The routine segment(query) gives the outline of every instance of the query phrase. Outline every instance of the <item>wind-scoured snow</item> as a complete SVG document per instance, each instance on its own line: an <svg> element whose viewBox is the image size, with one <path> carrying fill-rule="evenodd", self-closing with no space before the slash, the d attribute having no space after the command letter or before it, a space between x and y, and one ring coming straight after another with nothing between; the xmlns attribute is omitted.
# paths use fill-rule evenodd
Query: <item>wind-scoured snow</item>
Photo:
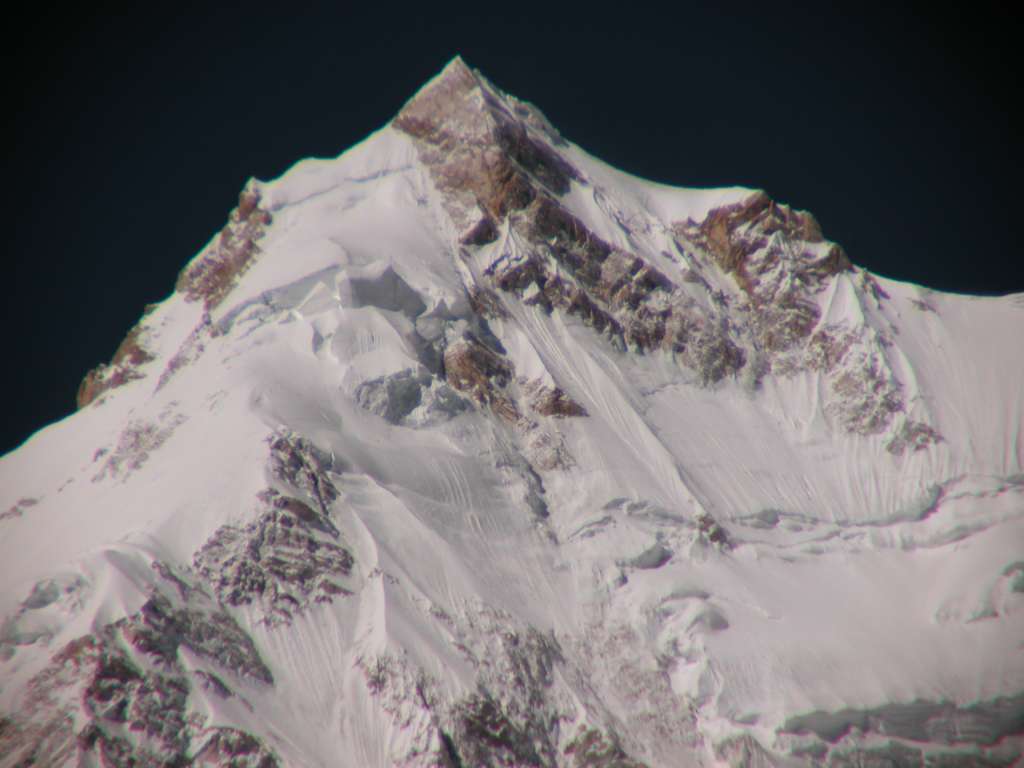
<svg viewBox="0 0 1024 768"><path fill-rule="evenodd" d="M671 351L622 349L572 313L497 291L501 310L481 316L475 293L502 259L513 262L535 249L506 219L489 243L469 246L413 136L389 125L334 160L304 160L279 179L252 185L271 220L238 280L215 306L175 293L143 319L148 360L131 379L0 459L0 742L3 767L50 748L31 729L62 711L73 735L95 722L94 743L167 756L180 747L129 726L147 720L132 703L117 720L90 688L52 688L54 657L83 635L102 637L132 665L153 665L187 682L188 760L227 752L222 740L252 734L246 753L296 766L484 765L620 765L835 764L852 754L959 754L966 764L1008 765L1020 755L1024 722L1024 354L1024 296L985 298L945 294L852 270L836 272L814 297L816 326L867 351L852 372L883 362L899 387L900 407L879 429L851 429L843 389L811 367L703 381ZM534 111L480 82L576 173L559 203L601 241L652 264L700 308L718 292L739 299L736 279L680 245L680 226L751 198L753 190L679 190L631 177L550 136ZM202 643L181 629L172 672L133 642L164 599L179 626L216 626ZM492 398L507 398L519 420L453 378L452 356L469 338L495 353ZM270 681L225 652L237 632L250 638ZM97 760L100 748L80 737L50 764ZM321 547L317 570L305 573L296 547ZM545 414L535 393L561 391ZM684 276L700 263L706 290Z"/></svg>

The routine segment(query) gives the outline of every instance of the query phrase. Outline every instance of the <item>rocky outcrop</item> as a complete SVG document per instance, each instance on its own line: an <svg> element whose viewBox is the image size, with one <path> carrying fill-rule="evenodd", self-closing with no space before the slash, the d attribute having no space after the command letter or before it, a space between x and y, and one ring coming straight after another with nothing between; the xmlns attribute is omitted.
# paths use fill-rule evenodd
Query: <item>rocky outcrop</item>
<svg viewBox="0 0 1024 768"><path fill-rule="evenodd" d="M438 609L433 616L452 634L452 644L475 672L476 690L453 698L426 673L414 667L405 657L388 655L359 660L368 691L382 711L405 730L416 735L408 754L392 754L391 764L415 766L485 766L567 768L644 768L645 764L633 758L617 732L605 722L608 714L590 710L583 702L591 699L586 673L566 662L556 637L521 624L503 612L483 607L456 618Z"/></svg>
<svg viewBox="0 0 1024 768"><path fill-rule="evenodd" d="M159 422L136 420L129 422L121 432L115 445L97 449L93 456L94 463L102 460L99 470L92 478L92 482L99 482L107 478L123 480L146 464L152 455L172 436L174 432L186 419L168 407L160 416Z"/></svg>
<svg viewBox="0 0 1024 768"><path fill-rule="evenodd" d="M214 602L202 587L190 587L183 598L184 604L158 592L142 607L139 614L111 625L132 647L170 666L175 663L180 647L212 662L216 667L237 677L265 684L273 684L271 672L263 662L252 640L220 605ZM185 583L178 578L178 584Z"/></svg>
<svg viewBox="0 0 1024 768"><path fill-rule="evenodd" d="M207 738L192 759L193 765L215 768L276 768L280 764L273 752L252 735L235 728L220 727L211 729L203 735Z"/></svg>
<svg viewBox="0 0 1024 768"><path fill-rule="evenodd" d="M486 345L475 336L469 334L446 347L443 358L446 380L454 389L469 397L479 405L487 406L498 416L511 423L517 422L521 416L520 411L506 391L513 378L513 368L504 356Z"/></svg>
<svg viewBox="0 0 1024 768"><path fill-rule="evenodd" d="M942 436L930 426L924 423L907 419L886 444L886 450L895 455L901 455L908 451L914 452L926 449L928 446L943 440Z"/></svg>
<svg viewBox="0 0 1024 768"><path fill-rule="evenodd" d="M140 369L155 358L146 345L148 330L146 323L147 312L128 333L115 352L109 364L101 364L87 373L80 385L76 398L77 408L83 408L97 400L107 391L123 385L133 380L145 378Z"/></svg>
<svg viewBox="0 0 1024 768"><path fill-rule="evenodd" d="M565 469L574 465L574 461L558 432L547 428L534 416L563 418L587 416L585 409L570 397L558 386L550 386L539 380L529 381L515 378L513 367L506 357L471 334L467 334L446 348L444 355L444 369L448 383L455 389L489 410L517 432L522 437L524 454L532 466L540 470Z"/></svg>
<svg viewBox="0 0 1024 768"><path fill-rule="evenodd" d="M540 196L509 225L531 248L527 255L499 253L485 272L500 290L518 295L525 303L551 312L557 309L578 318L619 348L643 353L661 349L678 356L684 364L698 372L702 382L710 385L742 369L746 356L724 315L697 312L669 278L639 257L612 247L588 230L584 224L550 197Z"/></svg>
<svg viewBox="0 0 1024 768"><path fill-rule="evenodd" d="M259 253L258 240L262 238L272 219L270 212L260 207L260 193L258 187L252 182L240 193L239 204L231 213L227 224L214 243L187 266L179 276L176 288L189 301L203 301L205 308L209 310L217 306L234 286Z"/></svg>
<svg viewBox="0 0 1024 768"><path fill-rule="evenodd" d="M167 385L179 371L197 360L205 350L205 345L213 333L209 314L205 312L200 322L185 339L174 354L169 359L157 382L156 391L158 391Z"/></svg>
<svg viewBox="0 0 1024 768"><path fill-rule="evenodd" d="M777 203L760 191L738 203L713 209L702 219L675 223L672 228L681 251L706 253L724 273L732 276L739 291L734 310L743 314L755 347L771 357L805 343L818 324L820 313L812 297L836 275L853 267L839 246L824 242L819 225L811 215Z"/></svg>
<svg viewBox="0 0 1024 768"><path fill-rule="evenodd" d="M532 723L516 724L494 699L486 695L474 694L456 706L452 718L454 722L449 740L458 762L464 765L517 766L540 766L552 764L550 758L546 759L541 757L534 742L537 737L544 739L547 730L542 723L533 735L527 731Z"/></svg>
<svg viewBox="0 0 1024 768"><path fill-rule="evenodd" d="M459 59L455 59L432 84L406 105L394 121L393 126L415 138L436 185L451 202L449 209L459 229L470 229L463 238L465 242L487 242L497 233L481 219L481 213L500 221L509 213L526 207L537 194L533 180L556 194L566 192L576 171L542 141L537 140L521 119L534 111L527 105L514 101L515 114L498 98L481 86L480 79Z"/></svg>
<svg viewBox="0 0 1024 768"><path fill-rule="evenodd" d="M268 488L257 495L257 515L248 525L224 525L217 529L193 557L193 566L220 600L231 606L251 605L257 608L262 623L272 626L291 623L295 616L320 603L329 603L338 597L352 594L346 585L354 564L354 557L332 519L332 507L339 495L331 479L332 459L305 438L291 434L280 434L269 439L268 475L282 489Z"/></svg>
<svg viewBox="0 0 1024 768"><path fill-rule="evenodd" d="M568 417L577 417L588 416L585 408L574 400L558 386L547 386L538 380L524 383L524 389L528 396L531 410L543 416Z"/></svg>
<svg viewBox="0 0 1024 768"><path fill-rule="evenodd" d="M717 266L734 279L738 292L730 306L752 348L761 370L753 372L755 381L770 373L788 377L807 370L823 374L829 387L824 409L844 431L870 436L890 430L906 406L901 387L885 354L886 338L866 325L844 322L822 325L816 297L841 274L855 271L840 246L823 240L819 226L810 214L776 203L762 193L756 193L739 203L714 209L701 220L675 224L673 230L681 249L709 255ZM867 295L877 302L885 297L865 282ZM897 436L890 440L897 454L908 441ZM923 431L917 433L922 447L930 443Z"/></svg>
<svg viewBox="0 0 1024 768"><path fill-rule="evenodd" d="M69 642L54 655L47 666L29 681L18 714L6 719L0 729L0 753L18 765L62 765L77 757L78 764L127 765L248 765L266 768L277 765L276 757L255 737L230 728L206 728L205 718L191 706L192 679L200 673L217 681L225 696L233 694L225 679L242 686L273 684L273 678L248 635L186 575L157 562L154 566L168 588L156 588L140 611ZM237 763L225 758L225 748L237 747ZM183 662L182 651L188 651L189 663Z"/></svg>
<svg viewBox="0 0 1024 768"><path fill-rule="evenodd" d="M330 520L330 505L338 498L338 492L328 474L333 468L333 458L318 448L306 438L290 433L274 435L269 441L270 455L267 467L272 477L293 493L304 496L317 510L324 520Z"/></svg>
<svg viewBox="0 0 1024 768"><path fill-rule="evenodd" d="M795 210L774 201L763 192L755 192L740 202L712 209L700 222L689 221L675 225L676 234L693 243L700 243L724 271L737 275L739 284L750 294L769 287L761 280L782 261L793 260L780 247L784 241L810 245L825 244L820 226L809 212ZM841 271L851 270L852 266L838 245L828 244L823 258L809 251L800 254L788 268L801 276L801 282L818 283Z"/></svg>
<svg viewBox="0 0 1024 768"><path fill-rule="evenodd" d="M257 604L263 616L261 621L269 625L289 624L295 615L318 603L330 602L338 596L352 594L344 585L354 563L352 553L340 543L342 537L329 519L300 500L283 496L271 489L260 494L259 502L263 510L255 521L243 527L228 525L220 527L194 556L193 566L204 578L221 601L233 606Z"/></svg>

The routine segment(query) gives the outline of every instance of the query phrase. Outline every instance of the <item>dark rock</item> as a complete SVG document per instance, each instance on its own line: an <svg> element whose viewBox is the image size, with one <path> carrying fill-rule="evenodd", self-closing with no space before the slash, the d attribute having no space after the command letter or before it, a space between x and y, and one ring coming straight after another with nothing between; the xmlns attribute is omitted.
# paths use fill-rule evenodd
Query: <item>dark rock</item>
<svg viewBox="0 0 1024 768"><path fill-rule="evenodd" d="M457 707L454 717L455 726L451 738L452 745L459 761L465 765L480 766L540 766L544 764L532 741L524 730L513 723L497 702L485 694L471 696Z"/></svg>
<svg viewBox="0 0 1024 768"><path fill-rule="evenodd" d="M96 400L107 391L145 377L137 368L154 359L152 354L140 343L141 321L129 333L116 352L110 364L100 365L88 372L81 382L76 397L77 408L83 408Z"/></svg>
<svg viewBox="0 0 1024 768"><path fill-rule="evenodd" d="M494 130L495 144L520 168L536 179L548 190L559 195L567 193L570 188L570 180L578 177L576 171L553 150L540 141L534 140L523 125L513 119L499 119Z"/></svg>
<svg viewBox="0 0 1024 768"><path fill-rule="evenodd" d="M464 245L482 246L495 241L498 236L498 230L493 219L489 215L485 213L476 224L472 225L460 238L460 243Z"/></svg>
<svg viewBox="0 0 1024 768"><path fill-rule="evenodd" d="M922 422L909 420L903 423L900 429L886 444L886 450L895 455L901 455L909 449L915 452L926 449L930 445L940 442L944 439L934 428Z"/></svg>
<svg viewBox="0 0 1024 768"><path fill-rule="evenodd" d="M456 390L465 394L481 405L489 405L496 413L513 422L519 418L519 412L515 405L503 391L513 379L512 366L503 356L486 346L472 335L446 347L444 355L444 369L447 382Z"/></svg>
<svg viewBox="0 0 1024 768"><path fill-rule="evenodd" d="M176 606L166 597L157 592L135 616L112 625L120 631L132 646L142 653L155 657L169 667L175 663L179 647L184 647L242 678L249 678L272 685L272 675L261 659L252 640L227 613L213 604Z"/></svg>
<svg viewBox="0 0 1024 768"><path fill-rule="evenodd" d="M319 603L332 602L336 597L351 594L344 584L352 569L354 560L350 552L341 542L340 534L330 520L299 499L283 497L273 491L265 491L259 499L264 510L254 522L244 527L221 526L193 557L194 567L209 583L219 598L230 605L256 604L262 607L265 623L272 625L291 623L293 617Z"/></svg>
<svg viewBox="0 0 1024 768"><path fill-rule="evenodd" d="M728 549L732 547L727 531L713 518L710 515L702 514L696 520L699 533L704 538L711 543L722 548Z"/></svg>
<svg viewBox="0 0 1024 768"><path fill-rule="evenodd" d="M534 388L529 405L535 412L545 416L568 417L583 417L588 415L586 410L578 403L569 396L559 387L547 387L539 386Z"/></svg>
<svg viewBox="0 0 1024 768"><path fill-rule="evenodd" d="M272 217L268 211L259 207L260 197L258 189L250 186L241 192L239 205L231 214L228 222L214 245L188 265L179 276L176 288L190 301L202 300L206 309L210 310L220 303L260 252L256 242L264 236L266 227L271 223Z"/></svg>
<svg viewBox="0 0 1024 768"><path fill-rule="evenodd" d="M215 603L185 575L162 563L156 570L163 576L169 573L175 589L169 596L156 589L140 611L67 643L27 685L22 708L0 727L0 755L19 755L19 765L68 765L76 751L82 764L157 766L184 766L194 764L190 755L202 717L189 710L190 674L198 678L220 696L232 695L219 675L199 668L188 672L179 655L184 648L191 653L190 666L208 661L236 679L271 685L272 677L247 634ZM275 763L236 762L229 765L271 765Z"/></svg>
<svg viewBox="0 0 1024 768"><path fill-rule="evenodd" d="M328 476L333 467L333 461L330 455L322 451L305 438L296 435L288 434L273 437L270 442L270 472L277 479L301 493L307 494L317 505L321 514L326 519L329 515L329 508L339 494Z"/></svg>
<svg viewBox="0 0 1024 768"><path fill-rule="evenodd" d="M280 764L277 758L261 741L250 734L235 728L220 727L209 730L205 741L192 758L192 763L197 766L220 766L224 768L277 768Z"/></svg>
<svg viewBox="0 0 1024 768"><path fill-rule="evenodd" d="M469 302L474 313L486 319L507 319L509 316L500 299L494 291L474 285L469 292Z"/></svg>
<svg viewBox="0 0 1024 768"><path fill-rule="evenodd" d="M631 759L613 737L593 728L582 728L580 732L564 749L564 754L571 757L573 768L646 768L645 764Z"/></svg>

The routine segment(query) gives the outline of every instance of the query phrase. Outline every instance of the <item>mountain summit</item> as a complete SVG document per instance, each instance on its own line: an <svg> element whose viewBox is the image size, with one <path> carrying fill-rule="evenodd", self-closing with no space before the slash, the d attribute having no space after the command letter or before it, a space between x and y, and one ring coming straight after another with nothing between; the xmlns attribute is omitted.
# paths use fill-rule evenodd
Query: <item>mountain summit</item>
<svg viewBox="0 0 1024 768"><path fill-rule="evenodd" d="M301 161L277 181L247 183L224 228L182 271L173 295L148 309L113 356L82 381L78 413L41 431L0 462L0 765L437 766L1011 766L1024 751L1024 354L1024 295L982 298L943 294L869 274L826 238L814 218L750 189L685 189L653 184L612 169L563 138L535 107L503 93L457 58L408 102L390 124L336 159Z"/></svg>

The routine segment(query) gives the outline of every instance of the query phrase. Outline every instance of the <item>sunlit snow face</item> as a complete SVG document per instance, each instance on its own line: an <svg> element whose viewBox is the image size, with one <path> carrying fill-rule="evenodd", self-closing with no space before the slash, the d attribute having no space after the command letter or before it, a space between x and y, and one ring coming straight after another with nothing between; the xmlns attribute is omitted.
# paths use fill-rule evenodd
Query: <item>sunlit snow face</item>
<svg viewBox="0 0 1024 768"><path fill-rule="evenodd" d="M709 764L756 753L768 760L917 759L945 750L964 721L977 728L973 750L994 760L1020 743L1004 713L1020 710L1024 490L1018 400L1024 360L1012 354L1020 308L1011 300L966 300L884 280L852 267L806 215L750 190L681 190L648 183L611 169L560 138L538 112L506 97L456 61L388 127L334 161L305 161L274 182L248 184L224 234L187 267L178 292L143 317L125 354L94 376L91 403L0 461L0 676L0 709L18 727L0 732L0 746L19 756L40 748L45 723L65 714L86 724L55 731L46 749L156 755L165 762L227 754L296 765L569 765L599 754L625 765ZM181 727L155 729L152 711Z"/></svg>

